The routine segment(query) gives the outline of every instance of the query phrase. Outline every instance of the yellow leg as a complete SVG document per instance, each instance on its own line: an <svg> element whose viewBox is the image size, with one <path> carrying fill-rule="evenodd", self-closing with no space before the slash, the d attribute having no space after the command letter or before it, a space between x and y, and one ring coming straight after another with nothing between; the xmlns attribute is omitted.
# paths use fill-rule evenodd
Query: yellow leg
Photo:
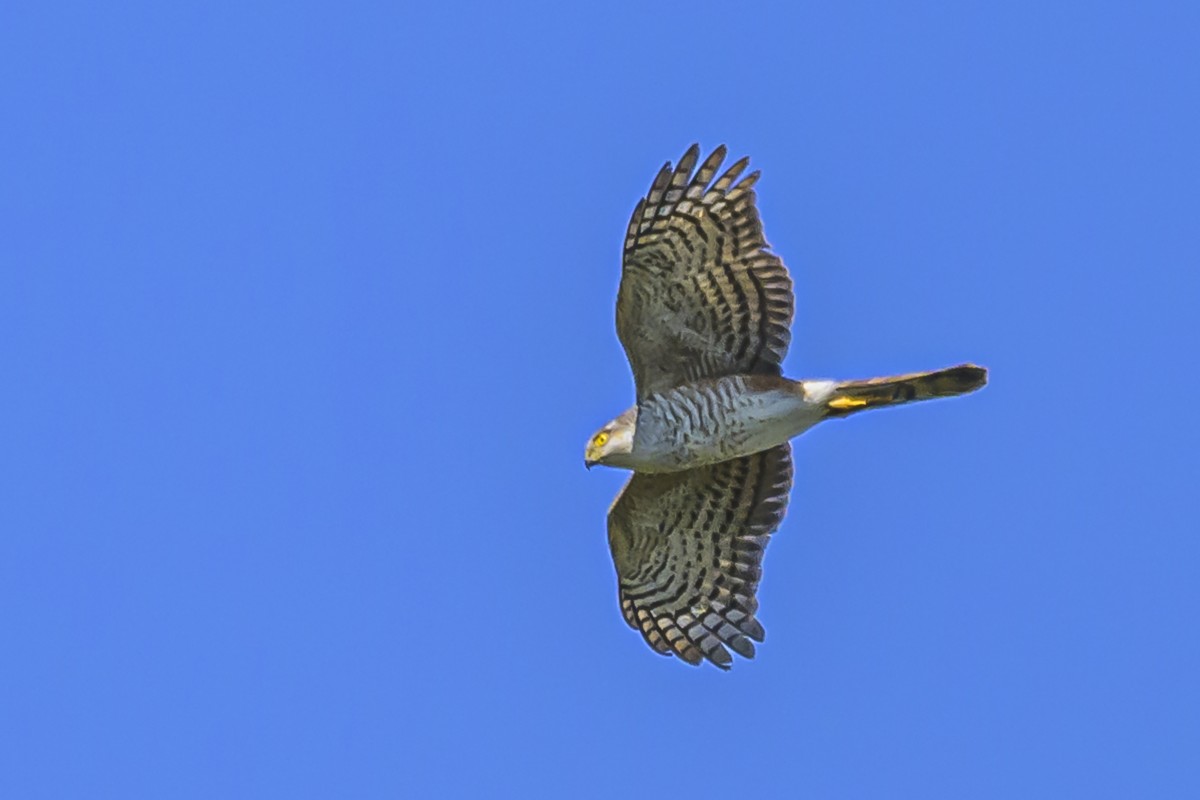
<svg viewBox="0 0 1200 800"><path fill-rule="evenodd" d="M843 396L834 398L827 403L828 407L835 410L846 410L868 406L868 401L862 398Z"/></svg>

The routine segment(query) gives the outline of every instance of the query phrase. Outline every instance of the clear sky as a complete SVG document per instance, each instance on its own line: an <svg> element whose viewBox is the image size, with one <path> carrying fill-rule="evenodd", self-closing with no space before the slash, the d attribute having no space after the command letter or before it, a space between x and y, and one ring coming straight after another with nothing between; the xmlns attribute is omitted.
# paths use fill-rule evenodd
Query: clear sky
<svg viewBox="0 0 1200 800"><path fill-rule="evenodd" d="M5 3L0 19L0 790L4 798L477 797L1200 797L1200 526L1197 522L1197 302L1200 297L1200 6L1194 3L565 3ZM620 618L604 514L624 475L581 465L585 437L632 401L632 381L612 323L623 227L656 170L695 141L753 157L766 235L795 277L798 313L786 371L792 377L863 377L975 361L992 369L982 393L827 424L798 439L792 509L768 549L760 597L767 642L727 674L656 656Z"/></svg>

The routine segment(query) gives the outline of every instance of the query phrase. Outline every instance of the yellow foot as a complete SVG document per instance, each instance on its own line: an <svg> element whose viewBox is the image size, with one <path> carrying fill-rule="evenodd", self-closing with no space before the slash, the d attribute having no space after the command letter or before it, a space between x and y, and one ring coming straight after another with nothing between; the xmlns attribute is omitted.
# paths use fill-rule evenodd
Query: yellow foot
<svg viewBox="0 0 1200 800"><path fill-rule="evenodd" d="M868 401L866 399L842 396L832 399L827 404L829 408L836 410L843 410L864 407L868 405Z"/></svg>

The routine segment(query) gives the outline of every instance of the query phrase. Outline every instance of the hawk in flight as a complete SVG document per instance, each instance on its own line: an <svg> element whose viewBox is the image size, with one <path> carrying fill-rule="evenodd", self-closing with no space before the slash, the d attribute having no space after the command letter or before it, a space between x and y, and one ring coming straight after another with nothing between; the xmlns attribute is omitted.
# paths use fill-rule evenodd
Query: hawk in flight
<svg viewBox="0 0 1200 800"><path fill-rule="evenodd" d="M618 578L621 613L655 651L698 665L704 659L726 670L733 661L730 651L751 659L765 631L755 617L764 546L785 515L793 475L789 440L823 420L868 409L972 392L986 384L987 370L973 365L869 380L791 380L781 376L793 313L792 283L784 264L765 241L754 198L758 171L742 176L749 162L745 157L717 176L727 151L723 145L700 163L698 145L690 147L674 168L669 161L657 174L647 196L638 203L626 232L615 325L631 366L636 387L636 404L597 431L586 444L585 463L626 468L634 472L609 509L608 536Z"/></svg>

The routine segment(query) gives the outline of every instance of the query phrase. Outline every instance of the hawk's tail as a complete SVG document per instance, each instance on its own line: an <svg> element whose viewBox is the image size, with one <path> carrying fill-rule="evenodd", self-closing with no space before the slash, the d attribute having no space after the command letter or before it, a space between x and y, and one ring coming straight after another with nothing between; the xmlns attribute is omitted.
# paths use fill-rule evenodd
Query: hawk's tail
<svg viewBox="0 0 1200 800"><path fill-rule="evenodd" d="M987 384L987 369L978 366L967 364L934 371L863 380L841 382L836 385L827 402L827 408L832 416L843 416L865 409L906 403L942 397L951 397L972 392Z"/></svg>

